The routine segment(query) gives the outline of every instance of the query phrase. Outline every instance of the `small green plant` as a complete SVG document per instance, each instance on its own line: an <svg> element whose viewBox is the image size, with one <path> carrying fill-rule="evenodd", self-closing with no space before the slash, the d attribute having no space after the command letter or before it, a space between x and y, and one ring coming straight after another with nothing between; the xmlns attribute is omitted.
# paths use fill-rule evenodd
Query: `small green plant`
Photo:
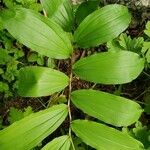
<svg viewBox="0 0 150 150"><path fill-rule="evenodd" d="M8 119L9 123L12 124L17 121L20 120L25 117L33 113L32 107L28 106L28 107L24 109L24 111L18 109L13 107L10 108Z"/></svg>
<svg viewBox="0 0 150 150"><path fill-rule="evenodd" d="M40 3L38 3L38 0L3 0L3 2L6 7L11 9L12 8L18 5L22 6L26 8L32 9L36 11L42 11L42 7Z"/></svg>
<svg viewBox="0 0 150 150"><path fill-rule="evenodd" d="M126 35L128 34L122 33L119 37L119 38L113 40L108 42L107 44L108 50L109 51L115 51L119 50L118 51L122 50L134 52L139 54L140 55L142 54L142 50L144 42L144 38L143 37L133 38L133 39L129 36Z"/></svg>
<svg viewBox="0 0 150 150"><path fill-rule="evenodd" d="M18 47L13 46L14 40L11 35L6 32L7 31L1 30L0 33L0 42L2 46L1 48L0 46L0 76L1 80L0 85L0 92L3 93L4 93L4 97L14 96L13 95L13 93L16 93L17 85L17 81L18 73L19 63L21 66L21 60L24 56L24 53L22 49L22 46L18 44Z"/></svg>
<svg viewBox="0 0 150 150"><path fill-rule="evenodd" d="M146 56L147 62L150 63L150 22L148 22L146 26L145 34L149 37L148 40L144 42L144 45L142 51Z"/></svg>
<svg viewBox="0 0 150 150"><path fill-rule="evenodd" d="M12 9L3 10L0 15L4 28L15 38L21 43L28 47L42 56L45 56L51 59L66 59L70 62L67 74L63 73L58 70L45 67L32 66L21 68L19 72L18 94L24 97L37 97L53 95L57 93L57 98L51 100L55 105L41 111L32 114L14 123L0 132L0 150L10 150L14 147L15 150L29 150L33 148L53 132L65 121L69 121L69 126L67 132L51 141L42 148L42 150L67 150L72 149L74 150L79 148L74 139L75 135L88 145L96 149L129 150L144 150L143 144L139 141L119 130L120 128L129 126L138 121L143 111L139 104L126 98L97 90L89 89L85 89L73 90L73 79L77 78L97 84L113 84L115 85L128 83L137 78L144 69L145 59L135 52L138 46L130 51L121 50L117 51L100 52L77 60L75 53L76 49L80 47L83 51L87 51L91 48L110 41L118 37L128 26L131 20L131 16L126 7L121 5L108 5L99 9L98 8L90 14L81 18L76 24L74 13L70 1L66 0L41 0L45 16L43 16L32 10L20 7L16 7ZM72 103L74 108L77 108L87 114L86 119L77 119L72 117ZM54 102L63 96L67 98L67 105L65 99L59 104ZM72 33L73 39L68 35L65 31ZM126 47L123 43L119 46ZM128 38L131 44L132 40Z"/></svg>

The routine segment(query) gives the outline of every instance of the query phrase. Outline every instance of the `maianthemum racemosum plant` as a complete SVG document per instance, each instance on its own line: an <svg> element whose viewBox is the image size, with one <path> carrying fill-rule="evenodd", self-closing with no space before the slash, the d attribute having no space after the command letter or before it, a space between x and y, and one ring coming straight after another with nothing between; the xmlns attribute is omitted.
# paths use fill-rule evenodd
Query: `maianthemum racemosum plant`
<svg viewBox="0 0 150 150"><path fill-rule="evenodd" d="M116 129L116 127L126 127L136 122L139 118L143 110L140 105L133 101L119 96L96 90L88 89L84 89L72 91L72 80L73 76L79 77L81 79L95 83L108 84L121 84L128 83L137 78L142 71L144 67L145 60L136 53L124 50L108 52L102 52L83 58L78 61L74 60L74 52L73 47L79 47L86 50L92 47L98 46L115 38L127 28L131 20L131 16L126 7L121 5L114 4L99 8L90 14L81 21L79 21L79 25L73 34L74 39L73 43L65 31L70 32L74 29L74 13L69 0L41 0L41 1L45 13L45 17L31 10L20 7L16 7L10 10L5 10L1 11L0 15L4 28L8 30L8 32L20 42L32 50L37 52L42 55L55 59L70 59L71 69L69 77L60 71L46 67L28 66L30 67L21 68L19 72L19 88L18 92L20 96L27 97L35 97L48 96L63 90L68 86L68 100L67 104L58 104L41 111L32 114L0 131L0 150L29 150L35 147L44 139L57 129L69 115L70 126L67 134L56 138L43 147L42 150L67 150L71 149L75 150L74 142L72 138L72 133L74 132L76 136L82 139L82 141L96 149L109 150L140 150L144 149L143 144L126 134ZM97 122L79 119L77 120L72 120L70 105L71 101L74 106L90 116L96 118Z"/></svg>

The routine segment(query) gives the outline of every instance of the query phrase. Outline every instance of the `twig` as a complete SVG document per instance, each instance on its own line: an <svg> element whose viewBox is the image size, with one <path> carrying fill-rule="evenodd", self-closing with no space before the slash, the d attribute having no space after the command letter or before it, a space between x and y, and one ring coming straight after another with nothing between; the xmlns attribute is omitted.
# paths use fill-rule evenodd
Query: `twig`
<svg viewBox="0 0 150 150"><path fill-rule="evenodd" d="M142 96L148 91L146 90L144 91L139 95L134 99L136 100Z"/></svg>
<svg viewBox="0 0 150 150"><path fill-rule="evenodd" d="M144 74L150 78L150 75L144 71L143 72Z"/></svg>
<svg viewBox="0 0 150 150"><path fill-rule="evenodd" d="M71 62L70 68L70 72L69 85L68 98L68 105L69 119L70 125L72 121L71 109L70 106L71 102L71 98L72 84L73 75L72 70L72 66L75 60L73 56L72 55L71 59L70 63ZM72 138L72 132L71 134L72 130L71 132L71 127L69 127L69 134L72 145L73 150L75 150L74 144Z"/></svg>
<svg viewBox="0 0 150 150"><path fill-rule="evenodd" d="M45 104L44 104L40 98L38 98L38 100L42 105L44 108L47 108Z"/></svg>

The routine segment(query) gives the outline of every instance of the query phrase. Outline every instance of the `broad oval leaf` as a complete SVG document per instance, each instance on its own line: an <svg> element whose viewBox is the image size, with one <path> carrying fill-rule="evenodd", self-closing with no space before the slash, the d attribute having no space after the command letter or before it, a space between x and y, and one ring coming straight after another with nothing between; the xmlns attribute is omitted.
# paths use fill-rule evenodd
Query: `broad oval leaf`
<svg viewBox="0 0 150 150"><path fill-rule="evenodd" d="M150 37L150 21L148 21L146 25L146 29L144 31L145 34Z"/></svg>
<svg viewBox="0 0 150 150"><path fill-rule="evenodd" d="M75 19L77 24L79 25L84 19L86 17L91 13L97 9L98 9L99 1L100 0L96 1L98 0L94 1L86 1L80 4L78 8L77 9L76 13L75 14Z"/></svg>
<svg viewBox="0 0 150 150"><path fill-rule="evenodd" d="M81 120L74 120L71 125L72 129L78 137L82 139L85 143L96 149L101 150L110 150L108 149L115 150L144 150L142 143L134 139L127 134L125 133L123 133L117 130L102 124L91 121Z"/></svg>
<svg viewBox="0 0 150 150"><path fill-rule="evenodd" d="M53 20L58 24L66 31L71 31L73 28L74 19L74 15L73 10L71 4L71 0L41 0L41 3L45 11L47 16Z"/></svg>
<svg viewBox="0 0 150 150"><path fill-rule="evenodd" d="M45 146L40 150L70 150L71 143L70 138L69 136L66 135L56 138L50 142Z"/></svg>
<svg viewBox="0 0 150 150"><path fill-rule="evenodd" d="M127 7L121 5L115 4L111 5L108 5L100 9L95 11L91 14L86 17L79 26L75 32L74 39L75 37L75 42L81 47L86 48L90 47L97 46L100 44L107 42L115 38L127 28L131 20L131 17L128 11Z"/></svg>
<svg viewBox="0 0 150 150"><path fill-rule="evenodd" d="M13 36L20 42L35 51L42 55L44 55L53 58L60 59L64 59L70 57L72 50L71 42L70 41L67 34L61 29L62 28L49 19L31 10L23 8L15 8L17 9L4 11L1 15L4 23L4 26L10 33Z"/></svg>
<svg viewBox="0 0 150 150"><path fill-rule="evenodd" d="M0 131L0 149L3 150L12 150L13 147L16 150L29 150L36 146L37 145L45 138L58 128L65 119L68 113L68 110L67 105L61 104L62 105L57 105L45 110L35 113L32 114L19 121Z"/></svg>
<svg viewBox="0 0 150 150"><path fill-rule="evenodd" d="M82 59L75 63L73 66L74 73L82 79L96 83L109 84L121 84L130 82L138 77L139 75L142 71L144 67L144 59L142 58L137 54L132 52L126 51L117 51L115 52L105 52L93 55Z"/></svg>
<svg viewBox="0 0 150 150"><path fill-rule="evenodd" d="M34 97L47 96L56 92L60 91L65 88L68 84L69 82L69 78L63 73L53 69L44 67L39 67L33 66L31 67L27 67L20 69L19 73L19 77L18 90L19 95L26 97Z"/></svg>
<svg viewBox="0 0 150 150"><path fill-rule="evenodd" d="M119 126L127 126L132 124L138 120L143 110L142 109L139 104L138 104L135 102L125 98L111 94L104 92L93 90L78 90L71 93L71 99L73 103L76 107L80 109L89 115L92 116L112 125Z"/></svg>

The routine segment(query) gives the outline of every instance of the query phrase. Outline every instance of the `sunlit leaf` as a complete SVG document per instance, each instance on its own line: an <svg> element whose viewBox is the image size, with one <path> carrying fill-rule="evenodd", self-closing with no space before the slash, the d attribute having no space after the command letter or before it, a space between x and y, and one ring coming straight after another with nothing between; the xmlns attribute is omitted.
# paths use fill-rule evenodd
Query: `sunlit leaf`
<svg viewBox="0 0 150 150"><path fill-rule="evenodd" d="M4 26L10 33L13 36L20 42L35 51L42 55L44 55L52 58L61 59L69 58L72 52L72 48L71 43L68 37L64 31L55 23L49 19L31 10L23 8L15 8L17 9L3 11L0 15L1 15L4 23Z"/></svg>
<svg viewBox="0 0 150 150"><path fill-rule="evenodd" d="M37 145L45 138L58 128L62 122L63 122L66 117L68 113L68 109L66 105L62 104L61 105L57 105L45 110L35 113L32 114L19 121L0 131L0 149L3 150L12 150L13 147L16 150L29 150L36 146Z"/></svg>
<svg viewBox="0 0 150 150"><path fill-rule="evenodd" d="M107 93L99 91L93 90L78 90L71 93L71 99L73 103L76 107L80 109L89 115L99 119L100 120L101 120L104 122L117 126L127 126L132 124L138 120L143 110L142 109L139 104L136 103L128 99L122 97Z"/></svg>
<svg viewBox="0 0 150 150"><path fill-rule="evenodd" d="M13 107L11 107L9 113L8 119L10 123L11 124L23 118L24 116L22 111Z"/></svg>
<svg viewBox="0 0 150 150"><path fill-rule="evenodd" d="M56 138L47 144L47 145L42 148L42 150L70 150L70 144L71 146L70 137L66 135L65 135L57 138Z"/></svg>
<svg viewBox="0 0 150 150"><path fill-rule="evenodd" d="M144 32L146 33L144 34L147 34L150 38L150 21L148 21L146 25L146 28Z"/></svg>
<svg viewBox="0 0 150 150"><path fill-rule="evenodd" d="M71 0L41 0L42 5L46 13L46 15L57 23L66 31L71 31L73 28L74 19L74 15L73 10L71 4Z"/></svg>
<svg viewBox="0 0 150 150"><path fill-rule="evenodd" d="M19 72L19 76L18 93L22 96L27 97L31 97L46 96L50 95L56 92L60 91L65 88L68 84L69 82L69 78L63 73L53 69L44 67L40 67L32 66L33 67L28 67L22 68Z"/></svg>
<svg viewBox="0 0 150 150"><path fill-rule="evenodd" d="M122 32L127 28L131 20L131 17L127 9L127 7L121 5L115 4L113 5L108 5L100 9L95 11L86 17L79 26L75 32L74 39L75 37L75 42L81 47L86 48L90 47L97 46L100 44L107 42L115 38Z"/></svg>
<svg viewBox="0 0 150 150"><path fill-rule="evenodd" d="M82 22L85 17L86 17L91 13L97 9L98 9L98 7L99 1L95 0L96 1L86 1L80 4L80 5L77 10L75 14L75 18L76 22L78 25Z"/></svg>
<svg viewBox="0 0 150 150"><path fill-rule="evenodd" d="M101 150L107 150L111 148L111 150L144 150L143 145L138 141L134 139L127 134L121 132L117 130L112 128L105 125L90 121L82 120L74 120L71 125L72 129L78 137L79 137L87 144L91 146L96 149Z"/></svg>
<svg viewBox="0 0 150 150"><path fill-rule="evenodd" d="M97 83L110 84L121 84L130 82L138 77L139 75L142 71L144 67L144 59L142 58L137 54L132 52L124 51L118 51L116 52L105 52L97 54L84 58L80 60L74 64L73 69L74 73L82 79L93 82Z"/></svg>
<svg viewBox="0 0 150 150"><path fill-rule="evenodd" d="M146 59L149 64L150 62L150 42L144 42L142 50L142 52L145 56Z"/></svg>

